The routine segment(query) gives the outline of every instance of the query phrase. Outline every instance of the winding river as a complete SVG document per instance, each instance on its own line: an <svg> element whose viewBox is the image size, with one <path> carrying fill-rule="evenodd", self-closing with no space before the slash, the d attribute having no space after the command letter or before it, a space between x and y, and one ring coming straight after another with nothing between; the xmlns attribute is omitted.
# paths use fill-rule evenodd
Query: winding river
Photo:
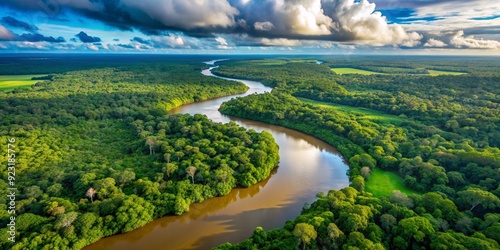
<svg viewBox="0 0 500 250"><path fill-rule="evenodd" d="M283 226L286 221L294 218L299 214L305 202L311 202L315 200L316 193L333 189L340 189L349 185L349 181L346 175L348 167L335 148L322 141L303 133L277 126L222 115L218 110L219 106L224 102L232 98L257 93L271 92L271 89L255 81L224 78L230 80L240 81L249 86L250 90L243 94L209 100L185 105L171 110L171 114L182 113L194 114L198 113L206 115L215 122L225 122L233 121L244 127L258 131L267 130L272 134L280 147L280 164L272 173L270 177L259 183L248 188L236 188L226 196L209 199L203 202L191 205L190 211L179 216L166 216L155 220L145 226L128 233L107 237L85 248L85 250L108 249L117 250L148 249L152 250L161 249L207 249L226 242L235 243L249 237L257 226L261 226L266 230ZM219 77L212 74L211 70L216 67L212 67L201 72L208 77ZM217 60L206 62L212 66Z"/></svg>

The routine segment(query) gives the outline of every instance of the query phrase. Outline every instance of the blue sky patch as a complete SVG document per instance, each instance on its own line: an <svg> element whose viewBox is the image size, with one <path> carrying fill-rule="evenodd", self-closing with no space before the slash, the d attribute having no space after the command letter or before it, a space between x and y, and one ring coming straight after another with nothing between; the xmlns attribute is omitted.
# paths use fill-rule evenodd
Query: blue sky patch
<svg viewBox="0 0 500 250"><path fill-rule="evenodd" d="M483 17L471 18L471 20L491 20L495 19L500 18L500 15L492 15L494 16Z"/></svg>
<svg viewBox="0 0 500 250"><path fill-rule="evenodd" d="M426 21L428 22L433 21L439 20L443 19L435 16L419 17L417 17L416 12L414 9L408 8L393 8L391 9L384 9L376 10L381 12L383 16L387 17L388 23L390 23L407 24L418 21Z"/></svg>

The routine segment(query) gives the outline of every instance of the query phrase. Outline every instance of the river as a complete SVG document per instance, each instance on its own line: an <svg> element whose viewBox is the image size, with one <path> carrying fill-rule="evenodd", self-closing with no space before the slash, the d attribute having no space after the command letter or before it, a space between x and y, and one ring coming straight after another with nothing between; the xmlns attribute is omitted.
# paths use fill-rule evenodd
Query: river
<svg viewBox="0 0 500 250"><path fill-rule="evenodd" d="M272 173L270 177L259 183L248 188L236 188L226 196L209 199L199 203L191 205L190 211L179 216L166 216L155 220L145 226L128 233L107 237L85 248L85 250L108 249L114 250L143 249L153 250L160 249L207 249L226 242L235 243L249 237L257 226L261 226L266 230L283 226L286 221L294 218L299 214L305 202L313 202L318 192L333 189L340 189L349 185L349 181L346 174L348 167L335 148L320 140L300 132L282 127L222 115L218 110L220 104L232 98L257 93L270 92L272 89L254 81L225 78L224 79L240 81L249 86L249 90L243 94L184 105L169 111L171 114L182 113L196 114L197 113L206 115L215 122L225 122L234 121L241 126L258 131L267 130L272 134L280 147L280 164ZM208 77L219 77L211 73L212 67L201 72ZM206 63L214 64L216 60Z"/></svg>

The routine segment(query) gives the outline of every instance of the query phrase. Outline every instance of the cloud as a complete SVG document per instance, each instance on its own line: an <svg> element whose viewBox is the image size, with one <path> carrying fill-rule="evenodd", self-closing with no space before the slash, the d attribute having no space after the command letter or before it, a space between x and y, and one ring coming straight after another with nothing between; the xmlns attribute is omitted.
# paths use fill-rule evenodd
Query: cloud
<svg viewBox="0 0 500 250"><path fill-rule="evenodd" d="M0 26L0 40L4 40L3 41L7 40L11 40L15 37L13 33L5 27L1 25Z"/></svg>
<svg viewBox="0 0 500 250"><path fill-rule="evenodd" d="M401 26L397 24L388 24L386 18L379 12L375 11L375 4L370 3L366 0L355 2L352 0L339 0L330 2L325 8L326 11L331 13L334 24L335 22L334 29L341 37L343 36L349 40L362 40L371 41L376 44L400 44L404 43L408 45L415 45L422 38L417 32L408 32Z"/></svg>
<svg viewBox="0 0 500 250"><path fill-rule="evenodd" d="M181 48L185 47L189 48L190 46L186 44L182 36L178 35L171 34L167 36L154 36L151 38L151 42L155 48Z"/></svg>
<svg viewBox="0 0 500 250"><path fill-rule="evenodd" d="M131 44L117 44L117 46L128 49L134 49L134 46Z"/></svg>
<svg viewBox="0 0 500 250"><path fill-rule="evenodd" d="M136 15L131 17L141 21L148 21L157 20L166 27L175 27L187 30L195 28L226 27L230 27L234 25L234 15L238 14L238 10L229 4L226 0L210 1L188 0L179 0L163 1L159 2L155 0L144 0L140 1L132 0L120 0L121 10ZM147 15L152 19L148 20L143 15Z"/></svg>
<svg viewBox="0 0 500 250"><path fill-rule="evenodd" d="M281 38L273 38L275 39L262 38L261 40L260 38L260 43L267 46L298 46L303 45L300 40L296 40Z"/></svg>
<svg viewBox="0 0 500 250"><path fill-rule="evenodd" d="M226 39L221 37L218 37L214 39L221 45L227 46L228 44Z"/></svg>
<svg viewBox="0 0 500 250"><path fill-rule="evenodd" d="M237 17L244 19L246 23L253 24L254 32L250 34L255 36L288 38L290 36L310 36L327 35L331 34L332 19L325 14L320 0L311 0L277 1L265 0L263 1L250 1L246 3L235 3L241 14Z"/></svg>
<svg viewBox="0 0 500 250"><path fill-rule="evenodd" d="M398 24L388 24L387 19L374 9L376 5L365 0L360 1L348 0L297 0L289 1L265 0L263 1L253 1L234 3L241 13L236 17L244 19L246 24L251 24L253 28L243 27L242 29L251 36L271 39L308 40L319 40L379 45L390 45L417 46L422 37L415 32L408 32Z"/></svg>
<svg viewBox="0 0 500 250"><path fill-rule="evenodd" d="M41 34L35 33L27 33L20 35L14 33L9 30L5 27L1 25L0 26L0 41L25 41L33 43L34 42L42 42L57 43L61 43L66 42L64 38L62 37L55 38L51 36L45 36ZM28 42L26 46L30 45L28 44Z"/></svg>
<svg viewBox="0 0 500 250"><path fill-rule="evenodd" d="M262 31L270 31L274 26L271 22L267 21L265 22L255 22L254 25L255 30Z"/></svg>
<svg viewBox="0 0 500 250"><path fill-rule="evenodd" d="M97 51L99 50L99 47L95 44L87 44L87 48L90 50Z"/></svg>
<svg viewBox="0 0 500 250"><path fill-rule="evenodd" d="M217 48L219 49L223 49L227 50L228 49L232 49L233 47L229 45L228 41L225 38L221 37L216 37L215 40L218 43Z"/></svg>
<svg viewBox="0 0 500 250"><path fill-rule="evenodd" d="M144 44L148 44L149 46L150 42L139 37L133 37L135 38L131 39L132 42L136 42Z"/></svg>
<svg viewBox="0 0 500 250"><path fill-rule="evenodd" d="M150 36L150 39L146 39L139 37L135 37L130 39L130 43L124 44L125 43L115 44L115 45L122 48L139 50L154 49L167 49L190 48L200 48L196 43L196 38L190 38L177 34L166 34L168 35L154 36Z"/></svg>
<svg viewBox="0 0 500 250"><path fill-rule="evenodd" d="M427 47L431 47L438 48L447 47L448 45L442 41L432 38L431 38L422 46Z"/></svg>
<svg viewBox="0 0 500 250"><path fill-rule="evenodd" d="M92 43L99 42L102 40L98 37L94 37L90 36L84 32L82 31L79 32L79 33L75 35L75 36L79 38L81 42L86 43Z"/></svg>
<svg viewBox="0 0 500 250"><path fill-rule="evenodd" d="M458 31L452 38L450 42L450 44L458 48L480 49L500 49L500 43L499 41L491 40L477 39L473 36L464 36L464 32L462 31Z"/></svg>
<svg viewBox="0 0 500 250"><path fill-rule="evenodd" d="M64 38L62 37L55 38L51 36L45 36L40 34L26 33L28 34L23 34L20 36L21 40L32 42L44 42L42 41L53 43L57 43L66 42Z"/></svg>
<svg viewBox="0 0 500 250"><path fill-rule="evenodd" d="M18 20L11 16L6 16L1 19L1 22L9 26L23 29L24 30L31 32L36 32L38 29L39 28L35 26Z"/></svg>
<svg viewBox="0 0 500 250"><path fill-rule="evenodd" d="M21 43L16 43L17 48L20 49L31 49L44 50L48 50L49 48L43 44L39 43L31 42L19 42Z"/></svg>
<svg viewBox="0 0 500 250"><path fill-rule="evenodd" d="M465 33L462 29L457 31L436 32L430 33L426 33L424 40L427 40L422 47L431 48L456 49L500 49L500 42L495 40L491 40L478 38L472 35L465 35Z"/></svg>
<svg viewBox="0 0 500 250"><path fill-rule="evenodd" d="M358 1L352 0L263 0L259 1L223 0L212 1L208 0L173 0L167 1L145 0L138 1L134 0L72 0L59 3L59 9L72 11L122 30L141 30L144 34L158 36L174 31L180 31L187 35L195 37L216 37L220 34L248 35L248 37L297 40L297 39L368 43L376 45L397 44L416 45L420 38L417 33L407 31L397 24L388 24L386 18L374 10L376 5L365 0ZM39 10L40 7L27 0L16 1L12 0L6 0L3 4L26 10ZM174 42L174 46L180 46Z"/></svg>

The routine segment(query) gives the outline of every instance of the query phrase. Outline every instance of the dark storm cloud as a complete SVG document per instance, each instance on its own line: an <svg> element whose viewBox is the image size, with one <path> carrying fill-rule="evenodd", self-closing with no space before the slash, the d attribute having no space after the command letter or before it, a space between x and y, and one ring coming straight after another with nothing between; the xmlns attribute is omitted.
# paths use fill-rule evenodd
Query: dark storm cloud
<svg viewBox="0 0 500 250"><path fill-rule="evenodd" d="M91 43L100 42L101 40L102 39L98 37L94 37L90 36L84 32L82 30L81 32L75 35L75 36L79 38L81 42L86 43Z"/></svg>
<svg viewBox="0 0 500 250"><path fill-rule="evenodd" d="M62 43L66 42L64 38L63 37L59 37L55 38L51 36L45 36L41 34L35 33L27 33L20 35L14 33L5 27L1 25L0 26L0 41L17 41L38 42L60 43Z"/></svg>
<svg viewBox="0 0 500 250"><path fill-rule="evenodd" d="M149 45L150 43L150 42L139 37L135 37L132 39L131 40L133 43L134 41L142 44L146 44Z"/></svg>
<svg viewBox="0 0 500 250"><path fill-rule="evenodd" d="M114 39L112 40L114 41L119 41L121 39L116 38Z"/></svg>
<svg viewBox="0 0 500 250"><path fill-rule="evenodd" d="M66 42L64 38L62 37L55 38L51 36L45 36L40 34L32 33L26 33L28 34L23 34L19 36L21 41L38 42L44 42L57 43Z"/></svg>
<svg viewBox="0 0 500 250"><path fill-rule="evenodd" d="M134 46L130 44L117 44L117 46L124 48L130 49L134 49Z"/></svg>
<svg viewBox="0 0 500 250"><path fill-rule="evenodd" d="M77 39L75 38L70 38L69 40L72 42L77 42Z"/></svg>
<svg viewBox="0 0 500 250"><path fill-rule="evenodd" d="M32 32L36 32L38 29L39 28L35 26L19 20L11 16L6 16L1 19L1 22L11 27L13 27L20 28L26 31Z"/></svg>

